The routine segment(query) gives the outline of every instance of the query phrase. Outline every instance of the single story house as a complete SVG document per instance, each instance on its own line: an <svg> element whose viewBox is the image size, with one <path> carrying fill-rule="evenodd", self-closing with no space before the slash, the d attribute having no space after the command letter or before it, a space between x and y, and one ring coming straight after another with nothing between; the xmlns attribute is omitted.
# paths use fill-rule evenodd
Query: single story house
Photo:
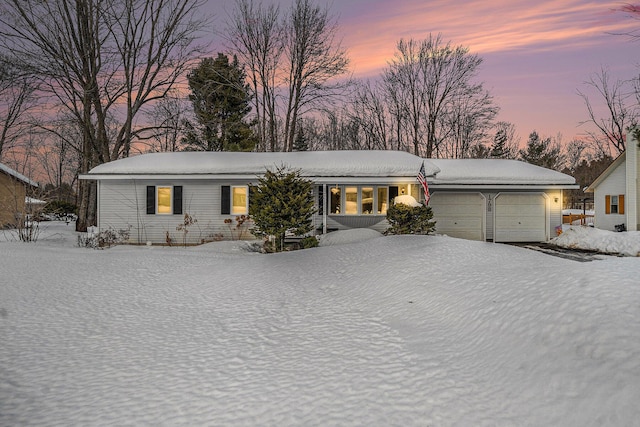
<svg viewBox="0 0 640 427"><path fill-rule="evenodd" d="M632 231L640 230L640 219L638 215L640 208L640 187L638 183L640 176L640 150L638 146L639 142L633 137L633 132L628 132L626 140L626 150L616 158L613 162L585 191L594 194L594 226L601 229L615 231L623 228Z"/></svg>
<svg viewBox="0 0 640 427"><path fill-rule="evenodd" d="M503 241L545 241L555 234L555 227L561 224L562 189L576 187L574 179L566 175L520 162L503 160L446 160L424 159L405 152L363 150L272 153L202 152L152 153L115 161L98 166L79 178L97 181L98 229L130 229L130 242L135 243L163 243L169 239L180 239L182 235L176 229L186 212L198 221L189 230L188 241L194 243L213 238L233 238L235 217L248 214L249 198L248 185L257 183L257 178L268 168L283 166L301 170L302 175L314 182L314 195L318 211L313 219L316 232L323 233L333 230L368 227L382 232L387 229L386 210L398 195L411 195L417 200L425 200L422 188L416 177L423 163L432 194L431 202L437 222L436 232L469 239Z"/></svg>
<svg viewBox="0 0 640 427"><path fill-rule="evenodd" d="M0 228L12 227L16 225L19 221L26 213L26 206L25 201L28 188L38 186L38 184L30 179L5 165L0 162Z"/></svg>

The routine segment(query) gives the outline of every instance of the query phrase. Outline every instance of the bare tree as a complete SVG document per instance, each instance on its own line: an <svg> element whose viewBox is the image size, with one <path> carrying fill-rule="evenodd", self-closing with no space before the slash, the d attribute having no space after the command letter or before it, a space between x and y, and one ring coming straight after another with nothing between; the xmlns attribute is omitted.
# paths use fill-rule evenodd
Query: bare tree
<svg viewBox="0 0 640 427"><path fill-rule="evenodd" d="M306 113L323 109L327 100L342 94L350 81L337 79L348 72L348 58L337 37L337 24L327 10L313 5L311 0L296 0L286 14L282 14L277 6L264 7L255 4L253 0L237 0L235 13L231 16L226 38L229 45L248 67L247 73L255 95L255 112L258 123L259 149L274 151L280 149L292 151L297 133L297 125Z"/></svg>
<svg viewBox="0 0 640 427"><path fill-rule="evenodd" d="M479 84L467 86L454 96L441 118L440 132L443 132L438 138L439 143L436 150L438 157L455 158L466 158L472 156L471 151L475 148L475 158L479 155L478 150L487 138L489 130L493 127L493 121L499 109L493 102L493 97Z"/></svg>
<svg viewBox="0 0 640 427"><path fill-rule="evenodd" d="M424 144L421 124L425 121L424 117L427 113L425 108L427 95L426 86L421 80L422 75L421 70L421 50L424 44L411 39L407 41L401 39L398 43L395 58L383 73L383 80L386 84L388 93L395 92L401 93L402 102L395 103L397 120L398 140L401 140L401 130L404 126L407 131L413 152L417 155L421 155L421 148Z"/></svg>
<svg viewBox="0 0 640 427"><path fill-rule="evenodd" d="M465 91L472 87L471 80L475 76L482 60L479 56L470 54L468 49L461 46L455 46L443 42L441 35L430 35L426 40L418 41L412 39L399 41L395 57L384 71L383 78L387 85L403 92L404 110L397 112L407 130L412 151L417 155L429 157L435 156L441 135L446 135L447 131L439 128L449 107L453 105L456 98L463 96Z"/></svg>
<svg viewBox="0 0 640 427"><path fill-rule="evenodd" d="M153 105L152 110L148 114L153 124L153 130L145 142L147 152L174 152L179 150L184 125L187 118L188 107L186 101L176 93L164 98Z"/></svg>
<svg viewBox="0 0 640 427"><path fill-rule="evenodd" d="M348 71L349 61L346 52L336 38L337 24L334 19L329 16L328 11L312 4L311 0L296 0L290 11L289 18L285 25L285 55L288 61L288 74L286 81L288 88L288 96L284 124L284 139L285 151L291 151L293 146L298 118L308 111L320 105L325 100L341 93L348 86L349 82L341 82L335 78L344 74Z"/></svg>
<svg viewBox="0 0 640 427"><path fill-rule="evenodd" d="M31 76L17 69L13 63L6 57L0 54L0 161L2 158L3 151L12 147L20 137L23 134L31 127L31 121L28 113L35 105L37 89L37 81Z"/></svg>
<svg viewBox="0 0 640 427"><path fill-rule="evenodd" d="M230 24L226 32L226 39L229 45L239 56L248 68L247 72L254 95L254 109L258 125L258 151L277 151L277 128L278 118L276 106L276 93L279 68L284 48L284 34L280 19L279 7L272 5L264 8L261 4L256 5L253 0L237 0L235 13L229 19Z"/></svg>
<svg viewBox="0 0 640 427"><path fill-rule="evenodd" d="M599 117L588 95L578 89L578 94L583 100L587 109L589 118L580 124L593 123L598 131L594 132L589 131L588 134L595 150L605 157L622 153L625 149L625 140L626 128L636 125L638 114L637 108L628 106L628 100L632 95L631 90L627 89L628 82L619 80L611 82L607 70L603 68L600 73L592 76L585 84L596 91L599 100L604 102L605 117Z"/></svg>
<svg viewBox="0 0 640 427"><path fill-rule="evenodd" d="M387 104L377 89L377 87L372 87L370 81L358 85L353 97L353 101L348 106L348 114L351 120L358 125L362 138L361 148L366 149L392 149L390 138L391 126L391 118L388 109Z"/></svg>
<svg viewBox="0 0 640 427"><path fill-rule="evenodd" d="M94 166L129 154L132 144L148 127L136 124L136 120L145 105L164 97L175 85L196 50L193 44L195 36L205 22L196 9L204 0L56 0L43 2L38 0L7 0L4 13L0 15L0 41L14 60L32 70L44 84L43 88L55 97L60 105L69 110L82 130L80 173L84 173ZM95 188L91 183L81 181L79 216L76 226L79 231L95 222ZM113 137L109 137L109 120L117 121L118 128Z"/></svg>

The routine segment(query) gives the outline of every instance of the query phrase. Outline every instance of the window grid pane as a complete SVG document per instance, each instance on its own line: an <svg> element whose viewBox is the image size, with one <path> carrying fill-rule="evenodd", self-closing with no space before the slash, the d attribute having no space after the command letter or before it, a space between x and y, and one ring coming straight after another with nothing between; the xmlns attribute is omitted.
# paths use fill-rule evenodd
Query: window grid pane
<svg viewBox="0 0 640 427"><path fill-rule="evenodd" d="M340 214L341 198L341 191L339 187L333 187L330 191L330 213L335 214Z"/></svg>
<svg viewBox="0 0 640 427"><path fill-rule="evenodd" d="M357 187L345 187L345 213L350 215L354 215L358 213L358 207L357 203L358 189Z"/></svg>
<svg viewBox="0 0 640 427"><path fill-rule="evenodd" d="M377 214L379 214L386 215L388 203L388 191L387 187L378 187L377 196Z"/></svg>
<svg viewBox="0 0 640 427"><path fill-rule="evenodd" d="M361 214L373 214L373 196L374 194L373 187L364 187L361 191L362 196L361 207Z"/></svg>

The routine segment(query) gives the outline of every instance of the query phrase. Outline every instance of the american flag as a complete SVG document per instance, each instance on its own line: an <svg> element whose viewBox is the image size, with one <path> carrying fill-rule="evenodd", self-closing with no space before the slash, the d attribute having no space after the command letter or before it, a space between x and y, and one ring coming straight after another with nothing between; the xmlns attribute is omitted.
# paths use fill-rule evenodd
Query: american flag
<svg viewBox="0 0 640 427"><path fill-rule="evenodd" d="M417 176L417 180L419 181L423 188L424 194L424 202L427 207L430 199L430 194L426 177L425 167L424 166L424 161L421 166L420 170Z"/></svg>

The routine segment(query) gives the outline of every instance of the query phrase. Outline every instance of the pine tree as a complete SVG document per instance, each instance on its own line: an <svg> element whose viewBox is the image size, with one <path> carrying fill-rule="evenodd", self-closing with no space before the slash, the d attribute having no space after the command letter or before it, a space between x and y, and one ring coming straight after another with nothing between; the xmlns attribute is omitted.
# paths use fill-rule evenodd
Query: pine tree
<svg viewBox="0 0 640 427"><path fill-rule="evenodd" d="M294 139L293 151L307 151L308 149L308 139L306 135L303 127L302 124L297 125L299 126L295 140Z"/></svg>
<svg viewBox="0 0 640 427"><path fill-rule="evenodd" d="M506 150L507 134L505 129L498 129L495 135L491 149L490 157L495 158L502 158L506 157Z"/></svg>
<svg viewBox="0 0 640 427"><path fill-rule="evenodd" d="M289 170L284 165L273 170L267 170L264 176L260 178L258 185L250 187L250 201L249 213L255 225L251 232L255 235L261 237L275 236L274 250L281 250L284 245L285 232L290 232L297 236L301 236L313 229L312 217L315 212L314 200L312 193L313 183L302 177L300 170Z"/></svg>
<svg viewBox="0 0 640 427"><path fill-rule="evenodd" d="M187 132L183 142L188 149L193 150L216 151L251 151L254 147L257 140L246 118L251 109L250 104L250 92L249 87L245 82L246 76L235 55L231 63L226 55L219 53L217 58L205 58L187 75L191 93L189 97L193 106L197 124L186 123Z"/></svg>
<svg viewBox="0 0 640 427"><path fill-rule="evenodd" d="M531 164L555 170L558 169L562 161L560 154L560 147L553 144L551 138L541 139L536 131L533 131L529 136L526 149L519 151L520 159Z"/></svg>

